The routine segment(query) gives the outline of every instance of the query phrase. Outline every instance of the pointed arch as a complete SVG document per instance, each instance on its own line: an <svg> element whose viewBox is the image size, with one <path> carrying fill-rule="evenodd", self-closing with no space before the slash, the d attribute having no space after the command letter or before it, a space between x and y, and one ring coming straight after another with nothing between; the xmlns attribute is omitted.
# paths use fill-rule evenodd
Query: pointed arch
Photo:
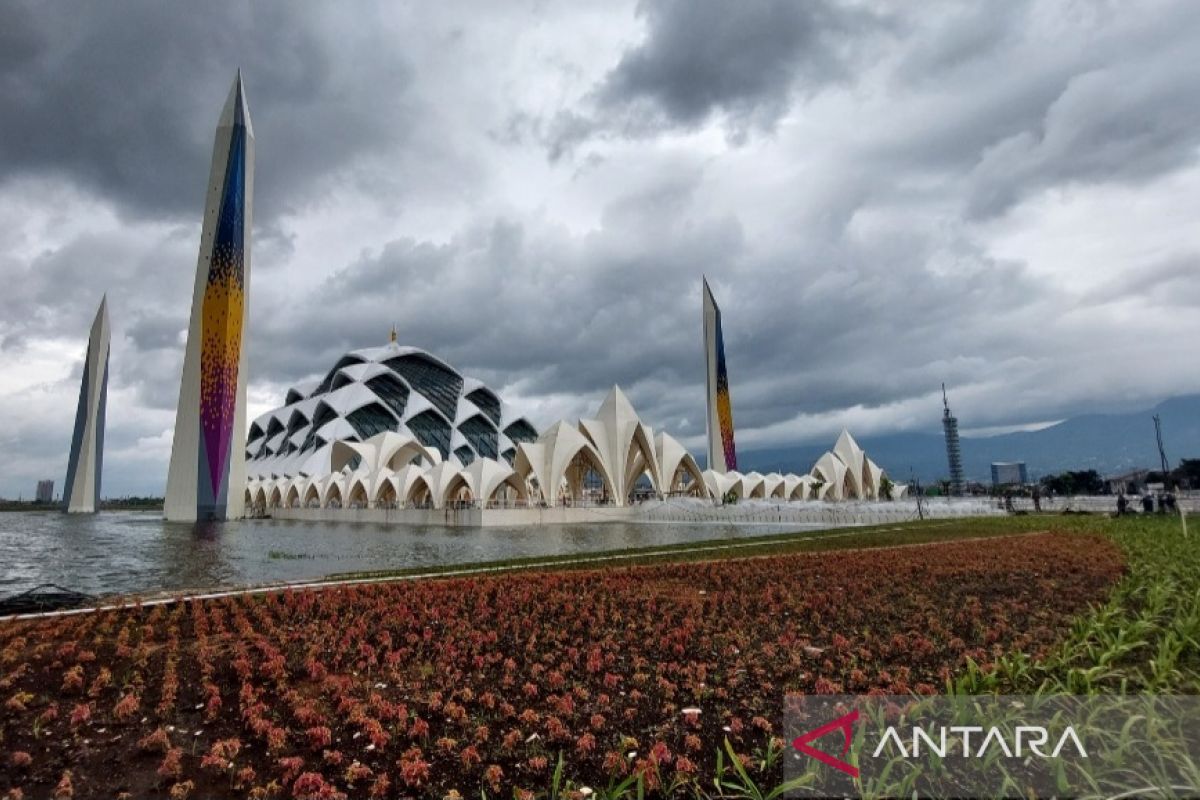
<svg viewBox="0 0 1200 800"><path fill-rule="evenodd" d="M367 475L363 474L357 474L351 478L347 494L346 507L351 508L367 508L371 507L370 496L367 485Z"/></svg>
<svg viewBox="0 0 1200 800"><path fill-rule="evenodd" d="M880 499L881 486L883 475L883 470L868 457L864 457L863 478L863 483L867 498L875 500Z"/></svg>
<svg viewBox="0 0 1200 800"><path fill-rule="evenodd" d="M398 503L398 497L395 481L389 477L380 482L374 498L374 507L390 508L395 507Z"/></svg>
<svg viewBox="0 0 1200 800"><path fill-rule="evenodd" d="M785 479L786 499L793 500L805 501L814 499L814 493L818 480L811 475L804 475L800 476L788 475Z"/></svg>
<svg viewBox="0 0 1200 800"><path fill-rule="evenodd" d="M588 439L578 430L565 421L559 421L545 431L535 443L519 443L514 465L517 476L535 483L542 502L549 506L558 505L564 484L567 488L565 497L574 502L584 500L586 479L589 473L594 474L601 485L602 501L612 502L616 497L613 481L604 462Z"/></svg>
<svg viewBox="0 0 1200 800"><path fill-rule="evenodd" d="M464 472L469 478L476 501L485 506L500 504L505 505L524 504L527 500L527 491L525 483L507 463L493 459L479 458L465 468Z"/></svg>
<svg viewBox="0 0 1200 800"><path fill-rule="evenodd" d="M635 443L631 441L630 450L626 458L626 473L624 477L624 493L626 498L630 497L634 492L642 476L649 473L648 463L640 447ZM656 485L654 490L659 491Z"/></svg>
<svg viewBox="0 0 1200 800"><path fill-rule="evenodd" d="M624 502L618 502L618 496L613 483L600 457L591 446L584 446L576 451L562 472L562 478L558 486L566 489L566 495L559 498L569 500L572 504L587 501L589 477L594 475L601 483L602 494L599 499L601 504L609 504L624 505Z"/></svg>
<svg viewBox="0 0 1200 800"><path fill-rule="evenodd" d="M405 504L418 507L434 507L434 496L429 483L424 475L417 475L412 481L405 496Z"/></svg>
<svg viewBox="0 0 1200 800"><path fill-rule="evenodd" d="M449 496L452 484L455 484L462 473L463 467L456 459L451 459L435 466L427 472L423 476L429 491L433 507L439 509L444 507Z"/></svg>
<svg viewBox="0 0 1200 800"><path fill-rule="evenodd" d="M503 507L525 506L528 502L528 490L526 484L517 477L515 473L511 472L492 488L483 501L484 505Z"/></svg>
<svg viewBox="0 0 1200 800"><path fill-rule="evenodd" d="M377 448L372 444L365 442L353 442L342 439L338 439L333 442L329 452L329 473L337 473L348 467L353 470L363 467L369 468L374 465Z"/></svg>
<svg viewBox="0 0 1200 800"><path fill-rule="evenodd" d="M476 495L469 479L460 471L450 479L442 498L442 507L453 507L460 504L473 504L477 499Z"/></svg>
<svg viewBox="0 0 1200 800"><path fill-rule="evenodd" d="M380 449L379 456L380 467L397 472L417 459L430 466L435 465L441 461L441 454L435 449L428 448L414 438L393 433Z"/></svg>
<svg viewBox="0 0 1200 800"><path fill-rule="evenodd" d="M659 473L652 429L641 422L628 399L619 387L614 385L602 403L594 419L584 419L579 421L579 430L591 446L618 490L613 496L617 505L625 505L633 490L634 485L645 471L655 492L661 494L662 479ZM639 471L630 463L640 459L644 460L644 469Z"/></svg>
<svg viewBox="0 0 1200 800"><path fill-rule="evenodd" d="M680 494L686 490L688 494L703 496L711 495L696 461L678 441L665 432L660 432L655 438L655 452L661 480L660 492L665 495Z"/></svg>
<svg viewBox="0 0 1200 800"><path fill-rule="evenodd" d="M702 479L710 497L719 503L723 503L726 496L733 490L736 494L740 487L740 474L734 472L720 473L710 469L702 472Z"/></svg>
<svg viewBox="0 0 1200 800"><path fill-rule="evenodd" d="M821 499L840 500L844 499L845 480L847 469L845 464L831 452L826 452L813 467L812 476L821 480L824 485L821 490Z"/></svg>
<svg viewBox="0 0 1200 800"><path fill-rule="evenodd" d="M401 508L415 502L412 498L414 486L422 479L426 469L416 465L409 464L386 478L395 487L396 501Z"/></svg>

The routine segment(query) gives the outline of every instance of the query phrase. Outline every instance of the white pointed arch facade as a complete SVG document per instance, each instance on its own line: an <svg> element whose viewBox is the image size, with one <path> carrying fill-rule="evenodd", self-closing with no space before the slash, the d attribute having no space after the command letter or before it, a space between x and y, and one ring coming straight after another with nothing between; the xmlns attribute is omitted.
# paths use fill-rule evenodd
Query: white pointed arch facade
<svg viewBox="0 0 1200 800"><path fill-rule="evenodd" d="M743 497L752 499L757 498L761 499L765 497L765 477L756 471L753 471L742 476L743 486Z"/></svg>
<svg viewBox="0 0 1200 800"><path fill-rule="evenodd" d="M546 430L535 443L521 443L513 466L518 475L532 483L536 490L530 495L549 508L583 498L589 476L600 482L601 499L610 499L616 496L615 484L603 458L586 436L566 421L559 421Z"/></svg>
<svg viewBox="0 0 1200 800"><path fill-rule="evenodd" d="M506 463L490 459L478 459L463 470L467 476L474 499L482 505L508 505L510 500L514 504L526 504L528 497L526 483L520 479L515 470ZM497 497L503 494L503 500Z"/></svg>
<svg viewBox="0 0 1200 800"><path fill-rule="evenodd" d="M767 499L785 499L784 490L783 476L776 472L772 472L763 476L763 496Z"/></svg>
<svg viewBox="0 0 1200 800"><path fill-rule="evenodd" d="M614 385L603 402L595 418L579 420L579 429L590 443L616 485L615 505L625 505L642 475L646 475L655 491L659 490L661 483L652 429L639 419L632 405L619 386Z"/></svg>
<svg viewBox="0 0 1200 800"><path fill-rule="evenodd" d="M661 492L666 495L687 494L702 496L708 496L705 482L701 471L693 456L673 437L665 432L660 432L655 437L655 452L658 465Z"/></svg>
<svg viewBox="0 0 1200 800"><path fill-rule="evenodd" d="M871 460L847 430L843 430L832 449L821 456L809 474L819 482L818 499L841 500L864 500L897 499L904 496L907 486L902 487L892 484L891 497L881 497L885 474L881 467Z"/></svg>
<svg viewBox="0 0 1200 800"><path fill-rule="evenodd" d="M290 406L268 413L254 422L260 433L246 448L255 454L248 463L260 465L246 484L246 502L258 511L279 508L431 508L602 505L625 506L639 497L687 495L723 502L728 496L738 501L784 502L878 500L886 477L846 430L831 449L820 457L807 475L703 470L684 446L667 432L656 433L641 420L621 388L614 386L593 416L573 424L563 419L537 434L531 425L509 415L503 403L484 384L464 378L447 390L437 389L429 374L445 377L444 366L421 351L394 346L347 354L314 389L289 389ZM411 389L400 418L444 421L440 439L430 439L428 429L386 426L364 437L363 418L355 413L387 396L386 388L400 386L404 375L393 375L396 357L414 381L426 380L426 395ZM495 458L479 453L485 421L513 419L513 437L497 430L494 444L509 457ZM287 449L298 442L309 442L308 452L296 454ZM907 487L891 485L892 498L902 496Z"/></svg>
<svg viewBox="0 0 1200 800"><path fill-rule="evenodd" d="M411 500L419 486L426 486L423 476L424 470L418 465L409 465L385 478L391 485L398 503L403 504ZM378 500L380 491L375 494Z"/></svg>
<svg viewBox="0 0 1200 800"><path fill-rule="evenodd" d="M847 466L831 452L827 452L820 457L814 466L811 475L822 483L819 499L840 500L845 499L845 489Z"/></svg>
<svg viewBox="0 0 1200 800"><path fill-rule="evenodd" d="M736 492L740 487L740 474L733 472L719 472L710 469L702 472L702 478L710 496L720 502L732 491Z"/></svg>

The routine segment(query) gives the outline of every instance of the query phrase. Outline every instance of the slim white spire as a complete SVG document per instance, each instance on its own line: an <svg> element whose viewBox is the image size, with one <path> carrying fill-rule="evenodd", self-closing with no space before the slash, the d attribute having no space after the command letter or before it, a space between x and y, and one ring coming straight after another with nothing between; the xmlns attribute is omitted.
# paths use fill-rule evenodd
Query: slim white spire
<svg viewBox="0 0 1200 800"><path fill-rule="evenodd" d="M70 513L90 513L95 511L100 497L107 394L108 363L110 347L110 327L105 293L102 299L91 327L86 355L63 495L63 509Z"/></svg>

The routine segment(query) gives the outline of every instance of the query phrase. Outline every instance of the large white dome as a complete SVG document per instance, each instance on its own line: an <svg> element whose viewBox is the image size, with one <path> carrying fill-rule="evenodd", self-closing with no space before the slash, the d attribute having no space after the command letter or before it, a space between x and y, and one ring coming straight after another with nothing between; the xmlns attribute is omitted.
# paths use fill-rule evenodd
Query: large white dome
<svg viewBox="0 0 1200 800"><path fill-rule="evenodd" d="M250 427L246 449L248 477L316 475L328 470L330 449L334 440L360 442L386 430L410 435L431 450L438 450L443 460L454 454L464 466L479 457L512 461L518 442L533 442L539 434L527 420L513 414L498 395L479 381L464 376L443 361L421 349L393 344L354 351L343 356L312 391L297 387L288 391L285 405L258 417Z"/></svg>

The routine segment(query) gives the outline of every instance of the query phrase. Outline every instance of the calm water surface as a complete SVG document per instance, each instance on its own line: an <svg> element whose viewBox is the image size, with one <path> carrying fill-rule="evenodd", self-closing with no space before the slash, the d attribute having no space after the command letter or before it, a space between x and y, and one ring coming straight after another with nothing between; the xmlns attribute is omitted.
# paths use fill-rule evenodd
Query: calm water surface
<svg viewBox="0 0 1200 800"><path fill-rule="evenodd" d="M723 538L741 538L815 527L795 524L771 525L609 523L503 528L453 528L438 526L394 526L261 520L199 525L164 522L160 512L104 512L93 515L69 515L53 512L0 512L0 598L45 582L95 594L148 592L312 579L340 572L463 564L519 557L573 554L628 547L644 547Z"/></svg>

